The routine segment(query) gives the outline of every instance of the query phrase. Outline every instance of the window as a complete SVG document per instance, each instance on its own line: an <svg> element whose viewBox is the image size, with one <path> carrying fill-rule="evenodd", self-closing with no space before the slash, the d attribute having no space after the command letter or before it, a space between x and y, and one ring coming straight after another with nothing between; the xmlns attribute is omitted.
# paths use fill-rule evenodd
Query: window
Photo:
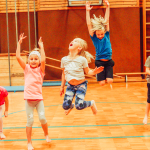
<svg viewBox="0 0 150 150"><path fill-rule="evenodd" d="M87 0L68 0L68 6L85 6L85 4ZM88 0L91 1L91 5L102 5L103 3L102 4L103 0Z"/></svg>

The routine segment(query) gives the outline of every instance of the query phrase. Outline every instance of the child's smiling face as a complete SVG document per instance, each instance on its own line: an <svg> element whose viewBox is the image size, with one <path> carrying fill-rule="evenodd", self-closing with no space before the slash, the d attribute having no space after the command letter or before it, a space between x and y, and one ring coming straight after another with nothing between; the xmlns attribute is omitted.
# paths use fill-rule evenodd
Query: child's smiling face
<svg viewBox="0 0 150 150"><path fill-rule="evenodd" d="M104 30L99 30L95 31L95 33L98 39L99 37L100 40L104 38L105 32Z"/></svg>
<svg viewBox="0 0 150 150"><path fill-rule="evenodd" d="M39 67L40 62L39 58L36 54L32 54L29 58L29 64L32 68L36 68Z"/></svg>

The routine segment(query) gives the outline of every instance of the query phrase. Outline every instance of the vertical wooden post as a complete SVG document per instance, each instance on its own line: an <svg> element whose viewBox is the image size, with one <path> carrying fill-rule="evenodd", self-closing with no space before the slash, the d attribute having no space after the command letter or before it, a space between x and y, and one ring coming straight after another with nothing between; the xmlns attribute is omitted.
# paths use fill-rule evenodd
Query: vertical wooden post
<svg viewBox="0 0 150 150"><path fill-rule="evenodd" d="M10 63L10 58L9 45L9 23L8 18L9 20L8 15L8 5L7 4L8 4L7 0L6 0L6 17L7 31L7 39L8 53L8 57L9 71L9 77L10 87L11 85L11 76Z"/></svg>
<svg viewBox="0 0 150 150"><path fill-rule="evenodd" d="M37 28L36 15L36 9L35 0L34 1L34 22L35 34L35 46L37 49Z"/></svg>
<svg viewBox="0 0 150 150"><path fill-rule="evenodd" d="M15 1L15 18L16 30L16 45L17 47L18 37L18 27L17 14L16 1L16 0Z"/></svg>
<svg viewBox="0 0 150 150"><path fill-rule="evenodd" d="M143 66L145 64L146 58L146 0L143 0ZM144 69L143 71L145 71L145 66Z"/></svg>
<svg viewBox="0 0 150 150"><path fill-rule="evenodd" d="M30 33L30 18L29 5L29 0L27 0L28 13L28 31L29 43L29 51L31 51L31 46Z"/></svg>

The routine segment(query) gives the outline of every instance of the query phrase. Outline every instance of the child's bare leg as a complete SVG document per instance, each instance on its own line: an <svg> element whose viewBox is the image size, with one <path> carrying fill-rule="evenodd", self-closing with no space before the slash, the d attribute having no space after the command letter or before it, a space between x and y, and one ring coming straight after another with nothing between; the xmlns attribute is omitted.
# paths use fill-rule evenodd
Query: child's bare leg
<svg viewBox="0 0 150 150"><path fill-rule="evenodd" d="M34 150L33 146L32 145L31 137L32 131L32 127L27 127L26 125L26 132L28 144L28 146L27 144L28 150Z"/></svg>
<svg viewBox="0 0 150 150"><path fill-rule="evenodd" d="M103 81L99 81L99 83L102 87L103 86L105 85L105 80L101 80Z"/></svg>
<svg viewBox="0 0 150 150"><path fill-rule="evenodd" d="M112 78L108 78L106 79L108 84L110 84L110 88L112 89L113 78L112 80Z"/></svg>
<svg viewBox="0 0 150 150"><path fill-rule="evenodd" d="M150 103L147 103L146 106L145 116L143 120L143 123L146 124L147 124L148 120L149 113L150 107Z"/></svg>
<svg viewBox="0 0 150 150"><path fill-rule="evenodd" d="M97 113L97 108L94 100L92 100L91 103L91 108L94 115L98 114Z"/></svg>
<svg viewBox="0 0 150 150"><path fill-rule="evenodd" d="M48 135L48 127L47 123L45 124L41 124L43 130L45 135L46 140L48 143L52 141L51 140Z"/></svg>
<svg viewBox="0 0 150 150"><path fill-rule="evenodd" d="M2 113L3 105L1 105L0 108L0 139L5 139L6 138L4 134L3 133L3 126Z"/></svg>

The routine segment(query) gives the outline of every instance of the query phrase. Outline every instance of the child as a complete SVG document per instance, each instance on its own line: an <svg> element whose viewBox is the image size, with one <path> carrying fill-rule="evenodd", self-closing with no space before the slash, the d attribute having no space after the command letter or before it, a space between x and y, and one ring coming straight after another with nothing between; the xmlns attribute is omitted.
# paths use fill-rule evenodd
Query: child
<svg viewBox="0 0 150 150"><path fill-rule="evenodd" d="M5 107L4 116L7 117L8 115L8 104L9 106L8 97L8 93L6 89L0 86L0 139L5 139L6 137L3 133L3 125L2 116L2 112L4 104L5 102Z"/></svg>
<svg viewBox="0 0 150 150"><path fill-rule="evenodd" d="M99 81L99 84L103 86L104 84L105 86L105 81L106 79L108 83L112 83L113 81L113 71L114 61L111 59L112 55L112 51L109 34L109 11L110 13L109 2L106 0L103 1L106 3L106 9L105 18L101 17L101 15L98 19L94 14L94 19L91 19L90 21L90 10L93 8L91 7L89 2L86 3L86 20L88 28L89 33L93 43L95 47L96 53L95 66L99 67L100 66L104 66L104 70L101 73L97 74L97 81Z"/></svg>
<svg viewBox="0 0 150 150"><path fill-rule="evenodd" d="M28 146L28 150L32 150L34 149L32 145L31 137L33 121L34 121L33 118L34 107L37 110L40 122L44 132L45 136L47 142L51 142L50 141L48 134L48 127L47 122L45 117L45 113L43 101L42 92L42 88L43 78L45 74L45 55L43 43L41 37L40 38L38 43L40 48L41 54L38 51L34 50L29 54L28 60L28 64L26 64L20 56L20 46L22 42L22 41L27 37L23 35L25 34L21 34L17 45L16 56L17 59L21 67L23 68L24 72L25 80L24 93L24 97L26 109L27 119L26 131L28 143L27 148Z"/></svg>
<svg viewBox="0 0 150 150"><path fill-rule="evenodd" d="M94 75L102 71L103 69L103 67L95 68L94 70L90 70L88 66L88 61L89 63L92 57L93 59L93 56L89 53L84 50L87 48L87 44L84 40L79 38L76 38L70 43L69 48L69 55L62 58L61 63L61 68L63 68L62 76L62 80L60 92L60 97L64 93L64 89L65 83L67 80L68 84L64 98L63 107L66 110L65 113L67 116L72 109L73 109L74 105L72 102L75 95L76 95L75 101L75 105L76 109L81 110L87 107L91 107L93 114L97 114L97 110L96 105L94 100L90 101L84 101L85 93L86 95L87 86L87 82L85 79L85 77L84 72L89 75Z"/></svg>
<svg viewBox="0 0 150 150"><path fill-rule="evenodd" d="M145 65L146 67L147 81L147 86L148 90L147 95L148 96L147 100L146 109L145 116L143 120L143 123L146 124L147 124L148 120L148 118L150 107L150 56L149 56L146 61Z"/></svg>

